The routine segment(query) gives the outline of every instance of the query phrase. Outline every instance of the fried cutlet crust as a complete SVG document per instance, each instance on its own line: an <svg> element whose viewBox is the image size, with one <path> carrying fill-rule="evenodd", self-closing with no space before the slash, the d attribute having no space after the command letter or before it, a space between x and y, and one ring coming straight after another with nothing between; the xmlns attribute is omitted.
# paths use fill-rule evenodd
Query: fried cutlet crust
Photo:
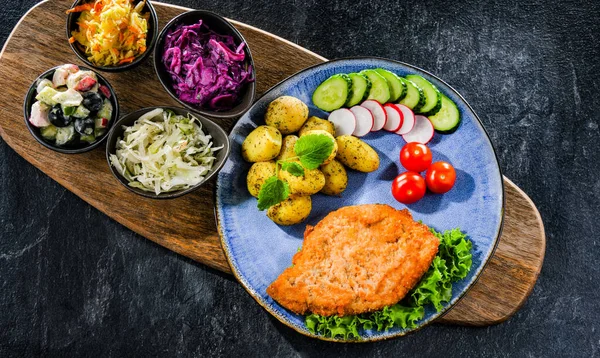
<svg viewBox="0 0 600 358"><path fill-rule="evenodd" d="M267 289L267 293L282 306L298 314L304 314L309 311L324 316L337 315L341 316L378 310L398 302L412 289L428 269L438 250L439 240L431 233L426 225L414 221L408 210L397 210L388 205L378 204L361 205L344 207L329 214L314 227L307 225L302 250L293 256L293 266L286 269Z"/></svg>

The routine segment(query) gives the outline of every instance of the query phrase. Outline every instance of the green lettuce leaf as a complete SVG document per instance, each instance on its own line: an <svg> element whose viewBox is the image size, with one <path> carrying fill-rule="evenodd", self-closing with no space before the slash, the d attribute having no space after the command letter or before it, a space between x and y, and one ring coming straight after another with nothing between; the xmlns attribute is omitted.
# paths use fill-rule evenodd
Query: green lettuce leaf
<svg viewBox="0 0 600 358"><path fill-rule="evenodd" d="M467 235L463 233L457 228L447 231L442 234L435 231L431 230L434 235L440 240L440 244L438 256L439 256L446 261L447 268L446 272L452 282L465 278L470 270L472 263L472 256L471 252L472 244L467 238Z"/></svg>
<svg viewBox="0 0 600 358"><path fill-rule="evenodd" d="M401 302L378 311L359 315L351 315L340 317L336 315L327 317L314 314L306 316L305 325L310 332L332 338L360 339L359 330L368 330L375 329L379 331L388 330L394 327L409 328L414 328L417 322L423 318L426 305L432 305L439 313L443 308L443 303L449 302L452 297L452 283L465 278L472 266L471 241L457 228L440 233L431 228L431 232L441 241L438 251L429 269L418 283Z"/></svg>

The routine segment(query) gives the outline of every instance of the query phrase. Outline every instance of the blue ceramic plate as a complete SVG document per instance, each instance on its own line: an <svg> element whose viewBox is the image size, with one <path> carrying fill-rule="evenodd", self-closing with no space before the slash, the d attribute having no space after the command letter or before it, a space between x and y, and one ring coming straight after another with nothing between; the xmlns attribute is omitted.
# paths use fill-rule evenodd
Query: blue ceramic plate
<svg viewBox="0 0 600 358"><path fill-rule="evenodd" d="M273 87L240 119L230 134L231 155L218 176L216 191L216 214L223 248L236 277L256 301L283 323L303 334L323 339L324 337L311 334L304 325L304 317L286 310L266 294L266 288L291 263L292 257L301 245L306 224L315 225L330 212L344 206L372 203L384 203L399 209L407 207L416 219L440 231L457 227L466 232L473 243L473 267L466 278L454 284L451 302L447 303L441 313L429 306L424 317L414 329L395 328L388 331L369 330L361 332L361 341L374 341L403 335L420 328L431 322L456 303L475 282L494 250L501 231L503 215L503 181L492 144L474 111L456 91L437 77L415 67L399 62L376 58L353 58L330 61L304 70ZM327 118L326 114L315 107L311 100L312 93L321 82L333 74L357 72L365 68L386 68L399 75L420 74L456 103L461 113L462 121L457 131L447 135L436 134L429 144L435 161L443 160L452 163L458 172L455 188L443 195L428 194L419 202L406 206L395 201L391 194L391 181L404 170L399 164L399 152L405 142L399 135L383 131L369 134L362 138L378 152L380 159L379 170L367 174L348 170L349 185L340 198L318 194L313 196L311 213L306 222L289 227L278 226L257 208L257 200L249 194L246 188L246 176L250 165L241 158L241 145L244 139L255 127L264 124L263 118L267 105L279 96L286 95L297 97L307 104L311 115Z"/></svg>

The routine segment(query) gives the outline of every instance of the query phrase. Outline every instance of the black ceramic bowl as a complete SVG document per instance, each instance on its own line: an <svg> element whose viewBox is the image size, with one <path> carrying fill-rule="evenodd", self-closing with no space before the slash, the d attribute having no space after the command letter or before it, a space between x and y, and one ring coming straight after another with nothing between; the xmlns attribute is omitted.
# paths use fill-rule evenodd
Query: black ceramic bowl
<svg viewBox="0 0 600 358"><path fill-rule="evenodd" d="M74 143L63 146L58 146L42 137L40 132L40 128L33 126L29 121L32 105L36 102L37 88L38 81L45 79L51 80L55 70L61 66L57 66L46 71L36 79L30 87L26 95L23 108L25 122L30 132L37 141L44 146L55 151L68 154L77 154L89 151L99 146L108 136L110 130L119 116L119 106L115 91L106 79L96 72L99 84L104 85L109 89L111 95L110 100L113 106L113 111L112 116L107 127L107 132L95 142L90 144L83 142ZM80 70L92 70L86 67L79 66Z"/></svg>
<svg viewBox="0 0 600 358"><path fill-rule="evenodd" d="M203 10L194 10L182 14L172 19L163 29L159 35L154 51L154 65L156 73L162 85L169 94L183 106L193 111L215 118L235 118L240 116L247 111L254 102L256 85L255 81L245 84L242 88L241 99L237 105L230 110L222 111L217 111L210 109L200 107L180 100L177 96L173 89L173 81L162 61L162 56L164 48L166 34L180 24L190 25L196 23L201 19L210 29L219 34L232 36L236 44L247 43L244 48L246 59L246 65L252 66L252 78L256 78L254 62L248 44L238 30L228 21L223 17L212 12Z"/></svg>
<svg viewBox="0 0 600 358"><path fill-rule="evenodd" d="M131 191L142 196L155 199L169 199L176 198L196 190L218 173L225 163L229 155L230 149L229 139L227 133L217 124L203 116L193 111L178 107L160 106L154 107L144 108L128 114L119 119L109 134L106 149L106 158L111 171L121 184ZM133 125L136 120L144 114L157 108L170 109L177 114L186 116L189 113L198 118L202 124L203 131L212 136L213 147L217 147L224 146L215 153L216 159L211 170L204 180L194 186L187 189L177 191L161 193L157 195L153 192L142 190L128 185L128 180L123 177L112 165L110 159L110 155L116 153L116 146L119 138L123 138L124 128Z"/></svg>
<svg viewBox="0 0 600 358"><path fill-rule="evenodd" d="M146 3L142 10L142 14L149 13L150 15L148 22L148 30L146 40L147 42L146 51L142 54L135 58L134 62L116 66L98 66L88 60L83 46L77 42L70 43L70 47L80 60L84 62L88 66L100 71L111 72L122 72L134 68L138 66L149 57L157 40L158 30L158 17L154 8L149 0L146 0ZM67 39L70 39L72 31L79 29L78 28L77 23L80 13L68 13L66 27ZM90 2L94 0L76 0L70 8ZM134 0L134 4L140 3L138 2L142 0Z"/></svg>

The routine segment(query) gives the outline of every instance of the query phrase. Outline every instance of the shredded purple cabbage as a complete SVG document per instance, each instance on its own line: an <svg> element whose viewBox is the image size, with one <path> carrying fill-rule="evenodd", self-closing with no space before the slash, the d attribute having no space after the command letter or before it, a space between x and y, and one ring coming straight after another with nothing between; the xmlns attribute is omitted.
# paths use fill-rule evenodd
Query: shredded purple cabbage
<svg viewBox="0 0 600 358"><path fill-rule="evenodd" d="M166 35L162 61L173 81L173 87L179 99L185 102L217 111L232 109L238 102L241 89L246 83L253 82L251 65L245 66L245 61L244 42L236 46L232 36L218 34L211 30L200 20L197 24L189 25L180 24Z"/></svg>

